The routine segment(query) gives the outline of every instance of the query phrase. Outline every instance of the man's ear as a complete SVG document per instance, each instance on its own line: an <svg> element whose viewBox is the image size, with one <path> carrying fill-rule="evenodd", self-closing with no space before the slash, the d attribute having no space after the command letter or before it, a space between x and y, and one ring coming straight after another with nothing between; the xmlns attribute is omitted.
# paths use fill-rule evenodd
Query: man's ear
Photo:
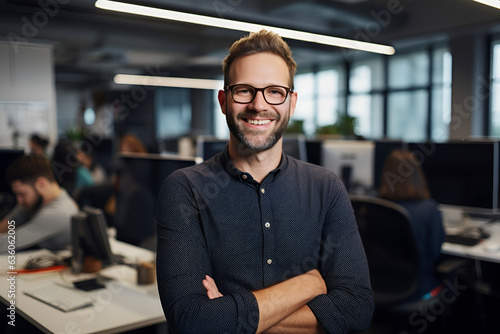
<svg viewBox="0 0 500 334"><path fill-rule="evenodd" d="M218 94L218 98L219 104L221 108L222 113L225 114L226 114L226 107L227 99L226 92L223 90L219 90Z"/></svg>
<svg viewBox="0 0 500 334"><path fill-rule="evenodd" d="M35 180L34 185L35 189L39 192L44 190L47 187L48 181L46 178L42 177L39 177Z"/></svg>

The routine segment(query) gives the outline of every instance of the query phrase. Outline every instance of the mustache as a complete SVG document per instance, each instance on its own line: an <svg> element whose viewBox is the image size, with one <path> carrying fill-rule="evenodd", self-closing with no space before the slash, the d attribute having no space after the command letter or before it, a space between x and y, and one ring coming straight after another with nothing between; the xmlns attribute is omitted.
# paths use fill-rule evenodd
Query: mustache
<svg viewBox="0 0 500 334"><path fill-rule="evenodd" d="M242 119L255 118L253 117L258 116L261 118L266 118L279 120L281 118L279 114L278 113L262 112L259 113L255 112L245 112L236 116L238 119Z"/></svg>

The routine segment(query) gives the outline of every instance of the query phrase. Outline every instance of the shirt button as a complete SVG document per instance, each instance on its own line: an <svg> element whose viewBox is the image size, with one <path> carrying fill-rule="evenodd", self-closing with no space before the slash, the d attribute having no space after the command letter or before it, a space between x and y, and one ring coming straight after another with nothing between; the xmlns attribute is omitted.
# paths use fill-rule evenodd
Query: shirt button
<svg viewBox="0 0 500 334"><path fill-rule="evenodd" d="M265 227L269 229L270 228L270 224L271 223L267 222L265 223Z"/></svg>
<svg viewBox="0 0 500 334"><path fill-rule="evenodd" d="M246 180L248 176L245 174L243 174L242 177L245 181Z"/></svg>
<svg viewBox="0 0 500 334"><path fill-rule="evenodd" d="M272 264L272 259L268 259L267 262L267 264L270 264L268 265Z"/></svg>
<svg viewBox="0 0 500 334"><path fill-rule="evenodd" d="M261 193L265 194L263 193L265 193L265 189L263 187L261 190Z"/></svg>

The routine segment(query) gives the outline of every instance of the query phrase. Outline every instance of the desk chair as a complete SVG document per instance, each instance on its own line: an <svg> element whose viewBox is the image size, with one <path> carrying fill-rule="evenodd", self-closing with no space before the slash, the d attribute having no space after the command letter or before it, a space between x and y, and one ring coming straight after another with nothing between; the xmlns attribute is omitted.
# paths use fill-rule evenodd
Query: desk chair
<svg viewBox="0 0 500 334"><path fill-rule="evenodd" d="M406 209L393 202L378 198L363 196L351 196L351 201L368 261L372 286L376 308L374 319L383 319L385 324L391 325L387 333L392 329L395 334L403 330L409 333L420 332L431 333L430 329L435 328L437 324L443 325L452 308L452 304L457 298L452 301L450 296L445 296L440 293L426 300L410 298L418 289L419 263L417 248L410 224L410 216ZM438 276L453 282L452 273L459 267L465 265L464 261L457 261L453 264L448 263L435 272ZM422 310L429 310L430 314L423 314ZM442 289L442 293L449 293L449 290ZM437 333L445 333L438 329Z"/></svg>

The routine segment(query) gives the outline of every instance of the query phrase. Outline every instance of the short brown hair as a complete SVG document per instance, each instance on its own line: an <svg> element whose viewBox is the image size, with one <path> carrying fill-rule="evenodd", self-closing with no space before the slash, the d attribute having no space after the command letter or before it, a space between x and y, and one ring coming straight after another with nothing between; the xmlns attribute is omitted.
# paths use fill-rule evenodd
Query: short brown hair
<svg viewBox="0 0 500 334"><path fill-rule="evenodd" d="M386 199L395 201L402 200L417 200L430 198L430 194L425 176L420 166L420 163L416 157L410 150L393 150L385 162L382 172L380 189L379 190L379 196Z"/></svg>
<svg viewBox="0 0 500 334"><path fill-rule="evenodd" d="M147 153L147 149L138 137L132 134L125 134L120 137L120 151L122 147L122 145L126 145L130 148L130 152L139 153Z"/></svg>
<svg viewBox="0 0 500 334"><path fill-rule="evenodd" d="M38 177L43 177L52 182L56 182L54 174L49 160L45 156L38 154L32 154L25 156L23 156L17 159L7 168L5 177L7 182L9 184L17 180L26 183L34 183Z"/></svg>
<svg viewBox="0 0 500 334"><path fill-rule="evenodd" d="M230 84L229 78L230 68L236 58L248 55L265 52L271 53L279 56L286 62L289 72L289 84L292 91L294 87L293 78L294 78L297 65L292 56L292 52L286 42L277 34L263 29L258 32L252 33L240 39L233 44L229 50L229 53L223 61L224 85L226 86Z"/></svg>

